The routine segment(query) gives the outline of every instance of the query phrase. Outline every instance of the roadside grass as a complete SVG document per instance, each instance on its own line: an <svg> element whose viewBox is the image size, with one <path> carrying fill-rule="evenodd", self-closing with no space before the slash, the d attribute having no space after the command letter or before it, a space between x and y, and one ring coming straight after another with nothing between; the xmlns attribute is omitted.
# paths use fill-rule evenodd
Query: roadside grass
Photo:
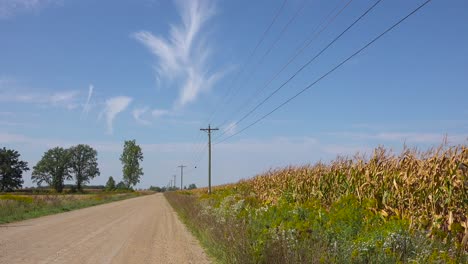
<svg viewBox="0 0 468 264"><path fill-rule="evenodd" d="M252 179L217 187L208 195L205 189L165 193L166 198L212 257L220 263L468 263L468 202L468 192L466 164L468 164L468 148L464 146L434 149L424 153L405 149L401 156L391 156L384 148L378 148L370 159L353 159L339 158L329 165L319 164L314 166L290 167L268 172Z"/></svg>
<svg viewBox="0 0 468 264"><path fill-rule="evenodd" d="M452 235L447 236L446 240L429 238L427 232L411 229L407 221L395 218L385 220L360 204L355 197L345 197L328 208L325 208L314 202L302 205L296 205L283 201L276 205L255 207L245 199L235 195L220 195L215 191L209 199L185 193L172 192L164 193L167 199L193 234L197 237L208 254L219 263L391 263L468 263L467 254L455 246L456 236Z"/></svg>
<svg viewBox="0 0 468 264"><path fill-rule="evenodd" d="M242 226L238 223L234 234L233 230L229 223L219 223L210 216L202 213L203 208L200 204L197 197L187 192L165 192L164 195L168 201L178 214L182 221L199 241L207 253L214 260L220 263L251 263L250 254L245 249L243 242L247 243L245 226ZM225 240L227 232L236 237L236 242L231 245L236 248L228 248Z"/></svg>
<svg viewBox="0 0 468 264"><path fill-rule="evenodd" d="M0 224L8 223L18 221L34 218L42 216L60 213L83 208L140 196L146 193L134 192L121 193L103 192L99 193L91 194L52 194L30 195L22 195L10 193L6 194L0 194Z"/></svg>

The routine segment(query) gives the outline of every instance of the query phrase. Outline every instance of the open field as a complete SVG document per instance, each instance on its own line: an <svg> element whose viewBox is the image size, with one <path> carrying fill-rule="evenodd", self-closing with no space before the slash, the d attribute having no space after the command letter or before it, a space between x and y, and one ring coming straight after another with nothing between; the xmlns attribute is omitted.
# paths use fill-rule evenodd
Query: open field
<svg viewBox="0 0 468 264"><path fill-rule="evenodd" d="M135 197L145 194L141 192L128 192L124 193L104 192L100 192L98 193L76 194L22 194L14 193L0 194L0 223L6 223L28 219L47 215L69 211L82 208Z"/></svg>
<svg viewBox="0 0 468 264"><path fill-rule="evenodd" d="M0 264L57 263L126 263L211 263L196 240L178 219L176 214L161 194L153 194L73 211L4 225L0 225Z"/></svg>
<svg viewBox="0 0 468 264"><path fill-rule="evenodd" d="M443 146L424 152L408 149L397 155L379 147L369 159L357 155L353 158L341 157L330 163L277 169L238 183L216 187L212 195L207 195L207 189L165 194L170 202L212 255L224 263L405 263L465 263L468 259L468 180L468 146L447 147Z"/></svg>

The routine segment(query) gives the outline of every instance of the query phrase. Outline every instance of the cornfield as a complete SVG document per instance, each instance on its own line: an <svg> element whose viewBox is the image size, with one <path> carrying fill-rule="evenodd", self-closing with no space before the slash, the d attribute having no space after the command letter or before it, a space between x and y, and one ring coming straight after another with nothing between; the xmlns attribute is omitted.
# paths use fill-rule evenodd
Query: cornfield
<svg viewBox="0 0 468 264"><path fill-rule="evenodd" d="M409 220L411 227L419 229L449 231L456 233L463 245L466 246L468 235L468 149L466 145L450 147L441 146L424 152L413 149L405 148L400 155L396 155L382 147L375 149L371 157L367 159L361 155L357 155L352 158L339 157L329 164L319 163L315 165L310 165L273 170L242 182L254 192L256 197L266 204L276 203L280 197L290 196L293 202L300 203L312 200L318 200L323 204L328 205L346 195L352 195L356 197L371 210L385 218L396 217Z"/></svg>

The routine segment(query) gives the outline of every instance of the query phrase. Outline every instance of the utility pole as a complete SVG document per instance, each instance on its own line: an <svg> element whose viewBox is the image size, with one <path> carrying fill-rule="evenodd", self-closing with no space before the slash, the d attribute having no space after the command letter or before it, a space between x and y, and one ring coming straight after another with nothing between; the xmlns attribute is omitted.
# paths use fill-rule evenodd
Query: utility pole
<svg viewBox="0 0 468 264"><path fill-rule="evenodd" d="M203 128L199 130L204 131L206 131L208 134L208 147L209 151L208 168L208 180L209 194L211 194L211 131L216 131L220 129L216 128L211 128L210 124L208 127L209 128Z"/></svg>
<svg viewBox="0 0 468 264"><path fill-rule="evenodd" d="M188 166L183 165L179 165L181 166L177 166L181 168L181 188L179 189L183 190L183 168Z"/></svg>
<svg viewBox="0 0 468 264"><path fill-rule="evenodd" d="M176 176L174 173L173 178L174 178L173 181L173 186L175 189L176 185Z"/></svg>

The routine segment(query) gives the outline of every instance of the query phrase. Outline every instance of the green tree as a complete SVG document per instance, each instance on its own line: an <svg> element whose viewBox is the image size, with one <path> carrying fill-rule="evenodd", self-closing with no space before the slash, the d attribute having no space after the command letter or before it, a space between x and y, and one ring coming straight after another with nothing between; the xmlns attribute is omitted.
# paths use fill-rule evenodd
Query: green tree
<svg viewBox="0 0 468 264"><path fill-rule="evenodd" d="M97 160L97 151L88 145L80 144L69 149L70 153L70 164L71 172L75 179L76 183L76 187L78 191L82 191L82 185L90 182L90 180L100 175Z"/></svg>
<svg viewBox="0 0 468 264"><path fill-rule="evenodd" d="M21 188L23 183L22 174L25 171L29 170L27 162L19 160L20 154L16 150L6 149L4 146L0 151L0 192L9 191L14 189Z"/></svg>
<svg viewBox="0 0 468 264"><path fill-rule="evenodd" d="M196 185L192 183L193 184L191 184L188 186L188 190L196 189L198 187Z"/></svg>
<svg viewBox="0 0 468 264"><path fill-rule="evenodd" d="M55 189L58 192L62 192L64 185L64 181L72 178L70 174L70 151L66 149L60 147L56 147L45 152L41 160L34 166L32 176L32 181L37 183L39 187L44 182Z"/></svg>
<svg viewBox="0 0 468 264"><path fill-rule="evenodd" d="M115 181L112 176L110 176L106 184L106 189L107 191L111 191L116 189L115 182Z"/></svg>
<svg viewBox="0 0 468 264"><path fill-rule="evenodd" d="M128 189L125 183L121 181L116 185L116 189L119 190L126 190Z"/></svg>
<svg viewBox="0 0 468 264"><path fill-rule="evenodd" d="M162 189L160 187L156 186L150 186L149 190L156 192L162 192Z"/></svg>
<svg viewBox="0 0 468 264"><path fill-rule="evenodd" d="M139 145L137 145L135 140L128 140L130 141L125 141L124 145L124 149L120 159L122 163L123 167L123 180L127 187L130 188L140 182L140 176L144 175L143 174L143 170L140 166L140 161L143 161L143 154L141 149Z"/></svg>

